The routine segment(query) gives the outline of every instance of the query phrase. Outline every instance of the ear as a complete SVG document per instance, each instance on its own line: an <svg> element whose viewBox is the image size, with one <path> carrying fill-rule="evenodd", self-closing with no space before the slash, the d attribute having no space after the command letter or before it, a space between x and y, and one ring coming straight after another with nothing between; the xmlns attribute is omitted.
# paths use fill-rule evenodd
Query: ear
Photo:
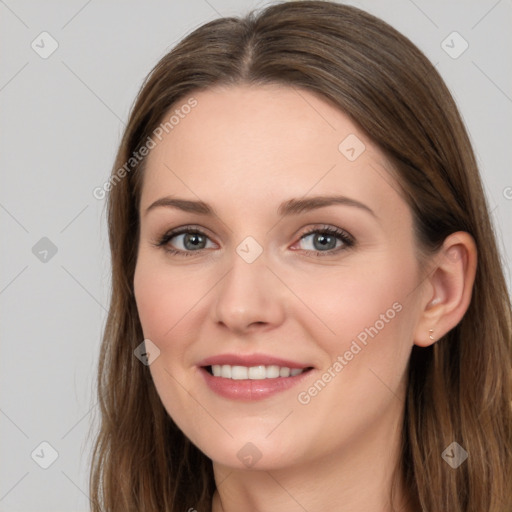
<svg viewBox="0 0 512 512"><path fill-rule="evenodd" d="M477 252L476 245L472 236L465 232L456 232L446 238L441 248L433 259L434 265L426 280L426 295L414 334L414 344L425 347L433 344L458 324L469 307L477 266Z"/></svg>

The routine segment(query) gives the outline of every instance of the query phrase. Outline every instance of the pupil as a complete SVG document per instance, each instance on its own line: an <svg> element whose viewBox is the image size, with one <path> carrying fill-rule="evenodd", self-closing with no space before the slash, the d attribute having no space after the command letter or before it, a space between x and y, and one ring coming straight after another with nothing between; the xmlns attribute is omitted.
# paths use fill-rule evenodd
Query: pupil
<svg viewBox="0 0 512 512"><path fill-rule="evenodd" d="M185 240L185 246L187 246L187 242L192 242L191 248L196 248L198 247L197 243L201 244L201 241L202 235L196 234L187 234ZM188 248L190 248L191 247L186 247Z"/></svg>
<svg viewBox="0 0 512 512"><path fill-rule="evenodd" d="M330 239L331 239L331 242L333 238L335 238L330 235L319 234L317 240L321 240L321 242L320 242L323 248L325 248L328 243L324 243Z"/></svg>

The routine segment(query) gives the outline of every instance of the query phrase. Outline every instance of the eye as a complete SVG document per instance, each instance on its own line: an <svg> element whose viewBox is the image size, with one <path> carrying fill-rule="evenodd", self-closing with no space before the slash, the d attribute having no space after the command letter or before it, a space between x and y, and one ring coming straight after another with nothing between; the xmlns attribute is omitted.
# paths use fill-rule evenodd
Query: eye
<svg viewBox="0 0 512 512"><path fill-rule="evenodd" d="M197 228L186 226L188 227L180 228L168 232L161 237L155 245L162 248L172 254L187 256L191 256L195 252L199 252L207 248L206 244L209 239L207 235ZM171 247L171 242L174 238L179 242L173 242L172 246L176 244L182 245L183 249L180 248L176 249Z"/></svg>
<svg viewBox="0 0 512 512"><path fill-rule="evenodd" d="M321 228L313 228L301 236L300 242L306 241L304 250L309 253L313 253L318 256L331 255L340 251L351 247L355 244L355 240L350 234L343 230L338 228L328 226L324 226Z"/></svg>

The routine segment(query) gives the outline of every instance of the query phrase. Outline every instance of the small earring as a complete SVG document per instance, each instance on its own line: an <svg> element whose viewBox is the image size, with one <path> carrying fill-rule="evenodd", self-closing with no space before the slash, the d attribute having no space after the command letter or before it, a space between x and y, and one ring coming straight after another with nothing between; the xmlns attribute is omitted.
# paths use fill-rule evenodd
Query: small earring
<svg viewBox="0 0 512 512"><path fill-rule="evenodd" d="M429 336L430 340L435 341L434 337L432 335L434 331L432 330L434 329L430 329L429 332Z"/></svg>
<svg viewBox="0 0 512 512"><path fill-rule="evenodd" d="M437 298L433 299L430 304L433 306L434 305L438 304L441 300L438 296Z"/></svg>

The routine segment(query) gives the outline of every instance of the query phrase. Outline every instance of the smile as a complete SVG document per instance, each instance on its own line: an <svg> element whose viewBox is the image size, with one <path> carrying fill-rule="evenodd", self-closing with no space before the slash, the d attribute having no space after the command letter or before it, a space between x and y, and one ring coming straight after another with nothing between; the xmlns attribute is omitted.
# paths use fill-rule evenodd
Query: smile
<svg viewBox="0 0 512 512"><path fill-rule="evenodd" d="M197 365L200 374L208 389L218 396L230 400L250 402L261 400L280 395L286 397L285 391L299 385L315 368L304 363L284 359L264 354L241 355L229 354L220 354L200 361Z"/></svg>
<svg viewBox="0 0 512 512"><path fill-rule="evenodd" d="M270 365L247 366L223 364L225 365L216 364L206 368L215 377L225 378L235 380L244 380L248 379L253 380L258 380L282 378L293 377L302 373L308 369L306 368L302 369L296 368L292 369L284 366Z"/></svg>

